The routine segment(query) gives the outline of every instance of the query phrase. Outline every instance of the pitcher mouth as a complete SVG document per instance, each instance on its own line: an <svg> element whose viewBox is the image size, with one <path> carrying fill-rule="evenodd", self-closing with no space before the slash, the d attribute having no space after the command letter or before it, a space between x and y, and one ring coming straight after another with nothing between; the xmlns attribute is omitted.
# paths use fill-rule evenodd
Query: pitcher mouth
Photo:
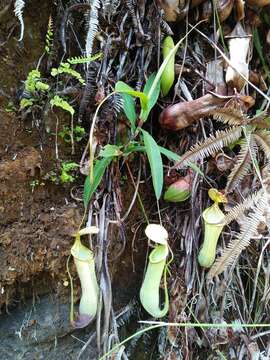
<svg viewBox="0 0 270 360"><path fill-rule="evenodd" d="M224 226L224 222L225 216L218 206L218 204L214 203L214 204L205 210L204 209L203 215L202 215L205 222L211 225L222 226Z"/></svg>

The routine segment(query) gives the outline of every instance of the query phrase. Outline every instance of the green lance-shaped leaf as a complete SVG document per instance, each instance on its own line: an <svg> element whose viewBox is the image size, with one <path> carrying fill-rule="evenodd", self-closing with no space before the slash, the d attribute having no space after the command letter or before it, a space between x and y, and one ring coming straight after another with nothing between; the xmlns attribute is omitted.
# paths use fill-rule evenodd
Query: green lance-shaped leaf
<svg viewBox="0 0 270 360"><path fill-rule="evenodd" d="M162 95L165 96L168 94L174 82L175 76L175 71L174 67L175 59L175 54L173 54L165 67L161 77L161 85ZM167 36L164 40L163 45L163 52L162 50L164 60L167 58L170 53L170 52L174 47L174 42L171 36Z"/></svg>
<svg viewBox="0 0 270 360"><path fill-rule="evenodd" d="M148 117L150 112L156 103L158 99L160 92L160 80L157 84L157 85L151 95L151 97L148 96L150 90L156 77L156 73L154 73L150 75L144 87L143 92L148 98L146 109L141 109L140 118L141 120L146 121Z"/></svg>
<svg viewBox="0 0 270 360"><path fill-rule="evenodd" d="M78 233L74 244L71 249L71 253L73 257L77 272L80 280L82 293L79 306L79 315L75 322L73 322L73 326L77 328L81 328L87 326L90 322L96 315L99 293L99 288L97 282L95 270L95 263L94 256L93 252L81 243L80 238L80 233ZM98 233L98 228L94 231L90 228L90 233Z"/></svg>
<svg viewBox="0 0 270 360"><path fill-rule="evenodd" d="M136 110L134 98L130 95L123 93L121 93L121 96L123 100L123 108L124 112L130 123L132 131L134 132L136 128L136 118L137 118L136 114Z"/></svg>
<svg viewBox="0 0 270 360"><path fill-rule="evenodd" d="M225 217L224 213L220 209L218 203L227 201L223 194L214 189L209 189L209 197L215 201L213 205L206 209L204 211L202 215L204 222L204 238L203 245L199 253L198 257L198 261L200 265L207 268L211 267L214 262L216 255L216 248L219 237L222 231L225 224Z"/></svg>
<svg viewBox="0 0 270 360"><path fill-rule="evenodd" d="M105 157L100 160L97 160L93 170L94 175L93 184L90 184L90 178L88 175L86 178L84 186L83 201L84 199L84 206L87 207L90 200L100 183L106 169L110 163L112 161L113 157Z"/></svg>
<svg viewBox="0 0 270 360"><path fill-rule="evenodd" d="M143 130L141 130L143 134L143 139L146 151L150 165L152 177L152 180L155 193L157 199L159 199L161 195L163 184L163 165L159 147L155 141L149 133Z"/></svg>
<svg viewBox="0 0 270 360"><path fill-rule="evenodd" d="M154 317L159 318L164 316L167 314L169 307L169 302L167 289L166 278L165 271L166 273L166 259L168 255L168 245L157 245L150 255L148 264L146 272L140 292L140 300L144 308L148 313ZM160 308L160 300L159 291L161 279L163 274L164 274L165 297L165 301L163 309Z"/></svg>

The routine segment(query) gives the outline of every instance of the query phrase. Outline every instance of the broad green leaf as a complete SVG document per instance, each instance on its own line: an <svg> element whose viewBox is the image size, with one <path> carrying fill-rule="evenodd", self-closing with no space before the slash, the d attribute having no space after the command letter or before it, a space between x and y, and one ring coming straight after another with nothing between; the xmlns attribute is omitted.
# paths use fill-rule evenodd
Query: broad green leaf
<svg viewBox="0 0 270 360"><path fill-rule="evenodd" d="M132 131L135 131L136 125L136 115L135 104L134 100L132 96L125 93L121 93L121 97L123 98L123 109L125 113L125 114L130 122Z"/></svg>
<svg viewBox="0 0 270 360"><path fill-rule="evenodd" d="M146 110L144 110L142 109L140 116L140 118L144 121L146 121L148 117L150 112L156 103L158 99L160 92L160 79L157 84L157 85L152 93L151 97L148 98L148 102ZM151 74L146 83L143 90L144 94L148 95L149 92L155 79L156 75L154 72L153 74Z"/></svg>
<svg viewBox="0 0 270 360"><path fill-rule="evenodd" d="M148 98L143 92L136 91L131 87L125 83L121 81L116 82L115 91L119 93L124 93L130 95L134 97L138 97L140 100L141 106L144 110L147 108Z"/></svg>
<svg viewBox="0 0 270 360"><path fill-rule="evenodd" d="M94 167L94 178L92 186L90 183L90 179L89 175L87 176L85 181L84 188L83 199L85 208L87 207L90 200L94 192L95 192L101 181L105 171L108 166L112 160L114 158L110 158L106 157L96 161L96 163Z"/></svg>
<svg viewBox="0 0 270 360"><path fill-rule="evenodd" d="M149 133L143 130L141 130L143 134L143 139L146 151L150 165L152 177L153 186L155 191L156 198L159 199L161 195L163 184L163 167L162 160L160 152L159 147L155 141Z"/></svg>
<svg viewBox="0 0 270 360"><path fill-rule="evenodd" d="M167 157L170 160L178 162L181 160L181 157L177 154L163 147L159 146L160 153ZM199 174L204 177L204 175L203 173L197 165L191 162L189 162L188 165L189 167Z"/></svg>
<svg viewBox="0 0 270 360"><path fill-rule="evenodd" d="M110 157L119 156L123 153L122 152L117 145L114 145L108 144L101 150L100 155L100 156L105 158L106 157Z"/></svg>

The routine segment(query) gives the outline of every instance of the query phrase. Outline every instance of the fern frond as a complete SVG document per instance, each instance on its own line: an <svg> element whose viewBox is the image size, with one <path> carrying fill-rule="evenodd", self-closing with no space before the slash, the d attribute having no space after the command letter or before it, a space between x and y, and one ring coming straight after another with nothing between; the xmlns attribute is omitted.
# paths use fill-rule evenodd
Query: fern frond
<svg viewBox="0 0 270 360"><path fill-rule="evenodd" d="M104 0L102 1L103 11L104 15L108 17L109 18L115 14L121 2L120 0Z"/></svg>
<svg viewBox="0 0 270 360"><path fill-rule="evenodd" d="M67 61L69 63L72 65L81 64L90 63L88 62L94 61L98 59L102 56L102 53L98 53L92 56L88 56L88 57L83 56L68 58Z"/></svg>
<svg viewBox="0 0 270 360"><path fill-rule="evenodd" d="M54 77L61 74L67 74L76 79L83 85L85 85L85 82L80 73L75 70L71 68L69 63L61 63L59 67L57 68L52 68L51 71L51 75Z"/></svg>
<svg viewBox="0 0 270 360"><path fill-rule="evenodd" d="M260 197L256 203L252 208L252 212L246 217L243 225L240 232L236 238L232 239L223 251L220 257L216 259L207 276L208 280L209 280L225 271L229 266L233 265L241 253L250 243L251 239L257 232L257 228L260 223L264 218L264 213L267 206L267 194L264 192L262 192Z"/></svg>
<svg viewBox="0 0 270 360"><path fill-rule="evenodd" d="M225 124L228 124L233 126L242 125L246 123L247 121L246 117L243 114L240 109L236 109L235 107L222 107L224 108L220 108L213 110L215 111L210 112L210 115L212 115L214 119L219 121Z"/></svg>
<svg viewBox="0 0 270 360"><path fill-rule="evenodd" d="M162 18L161 17L160 23L160 27L163 32L168 35L171 35L172 37L173 33L173 32L171 28L167 22Z"/></svg>
<svg viewBox="0 0 270 360"><path fill-rule="evenodd" d="M254 193L247 197L243 202L238 204L231 209L226 215L224 221L226 225L227 225L234 220L236 220L243 216L245 212L246 211L252 207L256 202L258 202L262 195L262 189L261 189L256 193Z"/></svg>
<svg viewBox="0 0 270 360"><path fill-rule="evenodd" d="M88 25L88 29L87 33L85 50L86 52L86 56L88 57L92 55L92 51L93 47L94 39L98 30L99 21L98 16L98 11L100 7L100 0L94 0L92 1L91 2L91 9L89 14ZM89 0L87 1L90 2Z"/></svg>
<svg viewBox="0 0 270 360"><path fill-rule="evenodd" d="M236 158L236 162L234 167L229 176L228 177L227 184L225 190L226 193L230 192L241 182L245 175L249 172L251 167L252 159L251 154L254 158L256 155L256 149L257 149L256 145L253 140L253 138L250 133L249 135L248 133L248 139L243 140L242 142L240 151Z"/></svg>
<svg viewBox="0 0 270 360"><path fill-rule="evenodd" d="M183 155L181 159L173 168L179 168L187 164L188 162L193 161L215 154L215 153L231 143L234 142L240 138L242 130L241 127L233 127L223 131L217 131L214 135L210 135L210 137L203 142L199 142L193 146L190 150Z"/></svg>
<svg viewBox="0 0 270 360"><path fill-rule="evenodd" d="M253 135L256 142L263 151L268 160L270 160L270 132L266 130L257 130Z"/></svg>
<svg viewBox="0 0 270 360"><path fill-rule="evenodd" d="M131 300L130 303L125 306L116 316L117 326L120 327L121 327L129 323L133 315L140 313L139 312L139 305L136 300Z"/></svg>
<svg viewBox="0 0 270 360"><path fill-rule="evenodd" d="M24 25L23 14L23 10L25 5L25 1L23 0L17 0L15 1L14 10L15 14L18 19L20 23L21 29L20 33L20 37L19 37L18 41L22 41L24 34Z"/></svg>

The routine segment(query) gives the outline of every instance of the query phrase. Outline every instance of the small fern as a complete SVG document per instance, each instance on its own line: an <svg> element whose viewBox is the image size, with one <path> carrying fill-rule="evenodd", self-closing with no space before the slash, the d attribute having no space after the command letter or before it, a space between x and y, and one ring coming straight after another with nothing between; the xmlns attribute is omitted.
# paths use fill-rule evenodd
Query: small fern
<svg viewBox="0 0 270 360"><path fill-rule="evenodd" d="M179 168L187 164L188 162L197 160L208 156L213 155L224 147L237 140L241 137L242 130L241 127L233 127L223 131L217 131L214 135L210 135L210 137L203 142L200 142L194 145L188 152L183 155L181 159L173 168Z"/></svg>
<svg viewBox="0 0 270 360"><path fill-rule="evenodd" d="M85 82L80 73L73 69L72 69L70 64L68 63L61 63L59 67L57 68L52 68L51 73L52 76L54 77L60 74L65 74L69 75L74 78L78 80L82 85L85 85Z"/></svg>
<svg viewBox="0 0 270 360"><path fill-rule="evenodd" d="M23 10L25 5L25 1L23 0L16 0L15 2L14 9L15 15L18 19L20 23L21 28L20 32L20 36L18 40L18 41L22 41L23 40L24 32L24 25L23 14Z"/></svg>

